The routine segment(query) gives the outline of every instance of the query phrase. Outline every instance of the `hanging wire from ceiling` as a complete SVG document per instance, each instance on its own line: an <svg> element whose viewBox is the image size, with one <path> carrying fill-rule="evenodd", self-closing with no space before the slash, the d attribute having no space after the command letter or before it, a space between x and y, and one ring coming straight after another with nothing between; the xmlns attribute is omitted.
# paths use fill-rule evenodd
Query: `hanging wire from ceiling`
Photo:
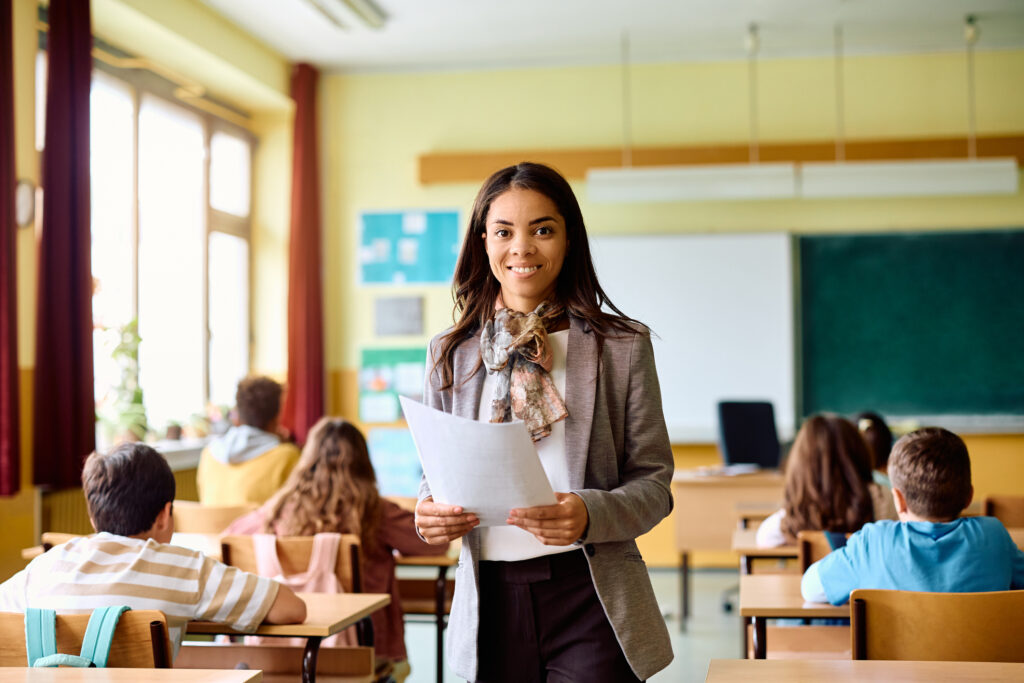
<svg viewBox="0 0 1024 683"><path fill-rule="evenodd" d="M845 161L845 106L844 97L845 93L844 82L843 56L844 52L843 31L842 25L838 23L834 26L835 99L836 121L835 161L840 162Z"/></svg>
<svg viewBox="0 0 1024 683"><path fill-rule="evenodd" d="M975 75L975 69L974 48L979 36L979 30L974 15L967 15L965 19L964 30L967 79L967 109L968 121L967 154L969 159L975 159L977 154L976 131Z"/></svg>
<svg viewBox="0 0 1024 683"><path fill-rule="evenodd" d="M630 40L628 30L623 30L621 37L621 60L622 82L622 124L623 130L622 167L632 167L632 142L630 60Z"/></svg>
<svg viewBox="0 0 1024 683"><path fill-rule="evenodd" d="M759 32L757 23L751 23L748 27L745 42L748 59L749 114L750 126L749 157L749 163L759 163L758 113L757 84L757 56L760 45Z"/></svg>

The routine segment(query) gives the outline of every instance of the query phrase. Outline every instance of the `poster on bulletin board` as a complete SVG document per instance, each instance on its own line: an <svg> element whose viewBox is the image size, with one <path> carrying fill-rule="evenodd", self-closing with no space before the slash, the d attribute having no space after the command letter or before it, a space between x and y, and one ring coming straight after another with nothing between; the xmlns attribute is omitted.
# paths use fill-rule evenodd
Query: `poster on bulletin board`
<svg viewBox="0 0 1024 683"><path fill-rule="evenodd" d="M457 211L423 211L363 212L360 216L360 284L400 284L451 283L459 248L458 230L459 216Z"/></svg>
<svg viewBox="0 0 1024 683"><path fill-rule="evenodd" d="M385 423L397 421L401 415L398 396L402 395L422 401L423 385L425 374L426 351L422 348L363 348L359 373L359 410L360 420L367 423Z"/></svg>
<svg viewBox="0 0 1024 683"><path fill-rule="evenodd" d="M417 497L422 471L415 445L409 430L401 428L373 428L368 431L368 449L375 472L380 492L386 496L394 496Z"/></svg>

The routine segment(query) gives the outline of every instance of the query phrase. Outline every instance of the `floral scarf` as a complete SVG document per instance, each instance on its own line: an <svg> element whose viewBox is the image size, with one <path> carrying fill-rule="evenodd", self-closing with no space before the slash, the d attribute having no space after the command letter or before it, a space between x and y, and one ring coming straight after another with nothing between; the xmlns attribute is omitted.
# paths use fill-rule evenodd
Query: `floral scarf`
<svg viewBox="0 0 1024 683"><path fill-rule="evenodd" d="M563 400L549 375L553 360L548 341L546 328L561 317L563 309L560 305L547 302L541 303L532 313L522 313L503 307L499 296L494 317L485 324L480 337L481 357L488 372L496 376L489 421L495 423L511 421L513 416L524 421L535 443L551 433L551 425L567 417L568 413Z"/></svg>

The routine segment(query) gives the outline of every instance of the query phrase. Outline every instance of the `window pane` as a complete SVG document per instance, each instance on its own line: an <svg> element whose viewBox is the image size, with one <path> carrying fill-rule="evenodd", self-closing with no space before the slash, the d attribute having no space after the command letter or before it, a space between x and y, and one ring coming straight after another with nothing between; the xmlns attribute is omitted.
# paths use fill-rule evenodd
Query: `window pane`
<svg viewBox="0 0 1024 683"><path fill-rule="evenodd" d="M169 420L183 421L203 408L203 263L205 236L203 179L204 173L204 139L201 121L191 113L154 97L145 97L142 101L139 119L139 200L140 204L139 289L140 377L150 425L161 431Z"/></svg>
<svg viewBox="0 0 1024 683"><path fill-rule="evenodd" d="M211 139L210 200L212 208L242 217L249 216L250 192L250 148L249 143L238 137L219 132L213 134Z"/></svg>
<svg viewBox="0 0 1024 683"><path fill-rule="evenodd" d="M48 59L46 51L39 51L36 56L35 71L35 147L37 151L43 150L45 145L45 121Z"/></svg>
<svg viewBox="0 0 1024 683"><path fill-rule="evenodd" d="M212 232L209 238L209 324L211 333L209 357L210 369L210 400L217 405L233 406L237 382L247 374L249 366L249 263L248 244L246 240L226 233Z"/></svg>
<svg viewBox="0 0 1024 683"><path fill-rule="evenodd" d="M121 382L122 368L112 354L120 339L119 329L134 318L132 307L132 270L133 248L132 240L133 144L134 108L131 89L125 84L100 72L94 72L90 99L91 251L93 282L93 296L95 393L99 413L106 418L114 417L109 411L117 411L115 389Z"/></svg>

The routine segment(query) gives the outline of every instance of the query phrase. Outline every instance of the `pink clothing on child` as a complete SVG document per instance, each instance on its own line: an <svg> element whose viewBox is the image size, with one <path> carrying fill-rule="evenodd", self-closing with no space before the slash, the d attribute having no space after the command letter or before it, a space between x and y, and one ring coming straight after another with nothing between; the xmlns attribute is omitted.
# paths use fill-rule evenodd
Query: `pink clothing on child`
<svg viewBox="0 0 1024 683"><path fill-rule="evenodd" d="M396 660L407 659L404 641L404 625L397 580L395 576L395 551L403 555L444 555L448 548L444 545L428 545L415 533L414 514L387 500L382 498L380 504L381 519L377 529L376 543L371 548L362 548L362 590L368 593L388 593L391 597L390 605L372 614L374 629L374 648L377 655ZM271 510L265 506L233 522L224 533L233 534L257 534L263 532L265 519Z"/></svg>

